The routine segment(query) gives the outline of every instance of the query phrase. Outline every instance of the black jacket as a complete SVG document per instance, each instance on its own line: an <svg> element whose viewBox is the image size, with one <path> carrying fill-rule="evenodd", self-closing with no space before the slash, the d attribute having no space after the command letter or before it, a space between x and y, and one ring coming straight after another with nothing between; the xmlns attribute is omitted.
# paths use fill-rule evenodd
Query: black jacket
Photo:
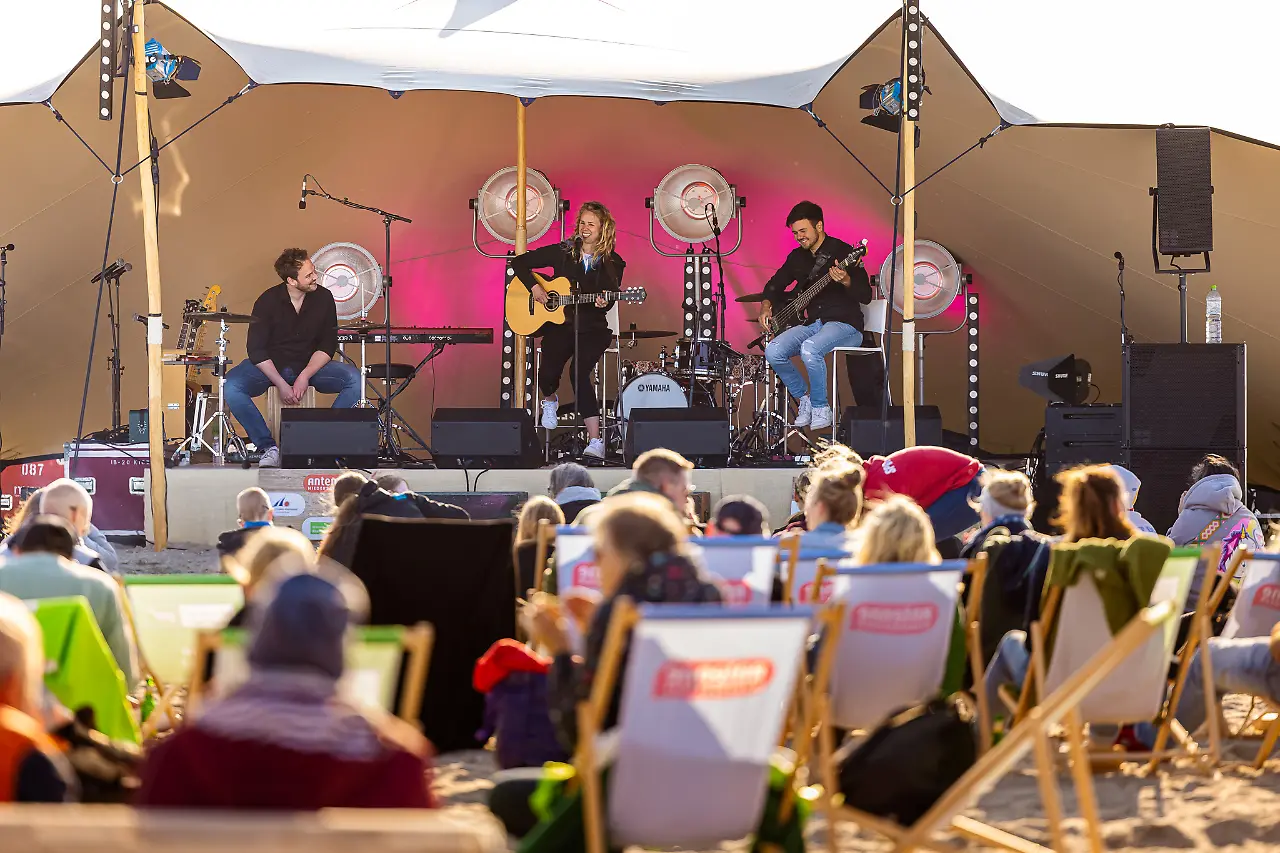
<svg viewBox="0 0 1280 853"><path fill-rule="evenodd" d="M578 292L593 293L621 290L626 263L616 252L611 252L603 261L595 263L590 270L586 270L581 259L576 259L560 243L546 245L525 253L511 257L509 262L516 278L530 290L537 283L532 274L534 270L551 271L550 279L567 277ZM608 308L601 309L591 303L577 306L580 329L606 329ZM566 308L567 327L572 325L575 307Z"/></svg>
<svg viewBox="0 0 1280 853"><path fill-rule="evenodd" d="M764 292L776 312L793 297L830 270L833 264L842 260L854 251L854 246L827 234L821 244L816 255L801 247L795 248L787 257L782 266L766 283ZM848 268L850 279L847 287L832 281L812 299L806 311L807 322L819 319L846 323L861 331L863 327L862 305L870 302L873 295L868 274L862 264ZM794 282L798 284L792 291L786 291Z"/></svg>

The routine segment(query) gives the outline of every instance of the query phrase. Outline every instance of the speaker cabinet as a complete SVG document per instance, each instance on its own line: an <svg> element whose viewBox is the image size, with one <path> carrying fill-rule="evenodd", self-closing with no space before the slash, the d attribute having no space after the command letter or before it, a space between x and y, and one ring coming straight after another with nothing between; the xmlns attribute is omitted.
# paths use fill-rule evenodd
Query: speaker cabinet
<svg viewBox="0 0 1280 853"><path fill-rule="evenodd" d="M1117 463L1123 458L1124 423L1122 406L1115 404L1104 404L1076 406L1054 404L1046 407L1045 428L1045 464L1050 474L1078 465Z"/></svg>
<svg viewBox="0 0 1280 853"><path fill-rule="evenodd" d="M1212 218L1211 135L1209 128L1168 127L1156 129L1157 197L1160 254L1172 256L1188 256L1213 251Z"/></svg>
<svg viewBox="0 0 1280 853"><path fill-rule="evenodd" d="M639 455L651 449L664 448L679 453L699 467L725 467L730 451L729 419L726 410L720 407L700 407L696 408L633 408L629 417L624 448L625 463L630 466Z"/></svg>
<svg viewBox="0 0 1280 853"><path fill-rule="evenodd" d="M891 406L889 410L889 420L887 432L881 418L881 406L853 406L845 408L838 438L865 458L872 455L885 455L905 448L904 406ZM943 432L940 411L937 406L916 406L916 446L943 446Z"/></svg>
<svg viewBox="0 0 1280 853"><path fill-rule="evenodd" d="M439 467L537 467L541 461L541 454L531 414L523 409L443 408L436 411L432 420L431 450L433 459Z"/></svg>
<svg viewBox="0 0 1280 853"><path fill-rule="evenodd" d="M371 468L377 465L379 446L379 430L377 410L368 408L299 408L287 407L282 409L279 442L282 468L338 467Z"/></svg>

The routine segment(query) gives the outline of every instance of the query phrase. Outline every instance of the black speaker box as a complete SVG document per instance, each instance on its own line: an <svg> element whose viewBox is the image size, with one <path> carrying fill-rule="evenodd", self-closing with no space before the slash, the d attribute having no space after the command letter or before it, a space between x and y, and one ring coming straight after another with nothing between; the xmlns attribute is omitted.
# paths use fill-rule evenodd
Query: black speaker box
<svg viewBox="0 0 1280 853"><path fill-rule="evenodd" d="M282 468L336 467L341 468L371 468L377 465L379 446L378 410L370 408L286 408L282 409L279 442Z"/></svg>
<svg viewBox="0 0 1280 853"><path fill-rule="evenodd" d="M696 408L634 408L628 420L624 450L625 463L630 466L639 455L651 449L664 448L679 453L696 465L703 467L724 467L727 463L730 446L729 420L725 409L718 407L700 407Z"/></svg>
<svg viewBox="0 0 1280 853"><path fill-rule="evenodd" d="M872 455L885 455L905 448L904 421L904 406L893 406L889 407L889 420L887 432L881 418L881 406L852 406L845 409L839 433L840 440L855 450L865 458ZM937 406L916 406L916 446L943 446L943 432L940 411Z"/></svg>
<svg viewBox="0 0 1280 853"><path fill-rule="evenodd" d="M443 408L436 411L432 420L431 450L433 459L439 467L538 467L542 458L532 415L524 409Z"/></svg>
<svg viewBox="0 0 1280 853"><path fill-rule="evenodd" d="M1117 404L1102 404L1075 406L1054 404L1046 407L1045 430L1045 464L1051 474L1077 465L1119 463L1123 458L1123 443L1124 423L1122 406Z"/></svg>
<svg viewBox="0 0 1280 853"><path fill-rule="evenodd" d="M1185 256L1209 252L1213 250L1212 227L1211 135L1208 127L1169 127L1156 129L1156 149L1158 196L1159 250L1162 255Z"/></svg>

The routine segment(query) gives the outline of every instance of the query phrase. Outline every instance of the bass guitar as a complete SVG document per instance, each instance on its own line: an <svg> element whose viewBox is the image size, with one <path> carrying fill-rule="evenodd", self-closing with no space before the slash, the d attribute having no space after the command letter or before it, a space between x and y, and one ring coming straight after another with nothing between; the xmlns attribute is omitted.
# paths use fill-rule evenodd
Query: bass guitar
<svg viewBox="0 0 1280 853"><path fill-rule="evenodd" d="M800 323L803 318L803 312L814 298L826 287L833 282L829 268L823 275L800 291L784 306L773 312L765 327L764 333L749 344L748 348L761 346L782 332ZM865 237L850 253L834 265L843 270L860 263L867 251L867 241Z"/></svg>
<svg viewBox="0 0 1280 853"><path fill-rule="evenodd" d="M514 280L507 288L505 306L505 318L508 326L515 334L523 336L536 336L549 324L562 326L566 321L565 307L570 305L593 304L598 297L611 301L642 303L648 298L644 287L631 287L618 291L609 291L597 293L573 293L571 282L564 276L549 281L535 272L535 278L548 294L546 305L539 304L519 280Z"/></svg>

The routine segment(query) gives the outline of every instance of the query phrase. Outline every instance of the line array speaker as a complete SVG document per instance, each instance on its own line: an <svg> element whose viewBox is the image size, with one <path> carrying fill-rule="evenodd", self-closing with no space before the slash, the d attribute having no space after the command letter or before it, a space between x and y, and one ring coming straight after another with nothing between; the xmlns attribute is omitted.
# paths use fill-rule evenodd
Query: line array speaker
<svg viewBox="0 0 1280 853"><path fill-rule="evenodd" d="M1187 256L1209 252L1213 250L1212 227L1211 135L1208 127L1163 127L1156 130L1156 149L1158 193L1159 250L1162 255Z"/></svg>

